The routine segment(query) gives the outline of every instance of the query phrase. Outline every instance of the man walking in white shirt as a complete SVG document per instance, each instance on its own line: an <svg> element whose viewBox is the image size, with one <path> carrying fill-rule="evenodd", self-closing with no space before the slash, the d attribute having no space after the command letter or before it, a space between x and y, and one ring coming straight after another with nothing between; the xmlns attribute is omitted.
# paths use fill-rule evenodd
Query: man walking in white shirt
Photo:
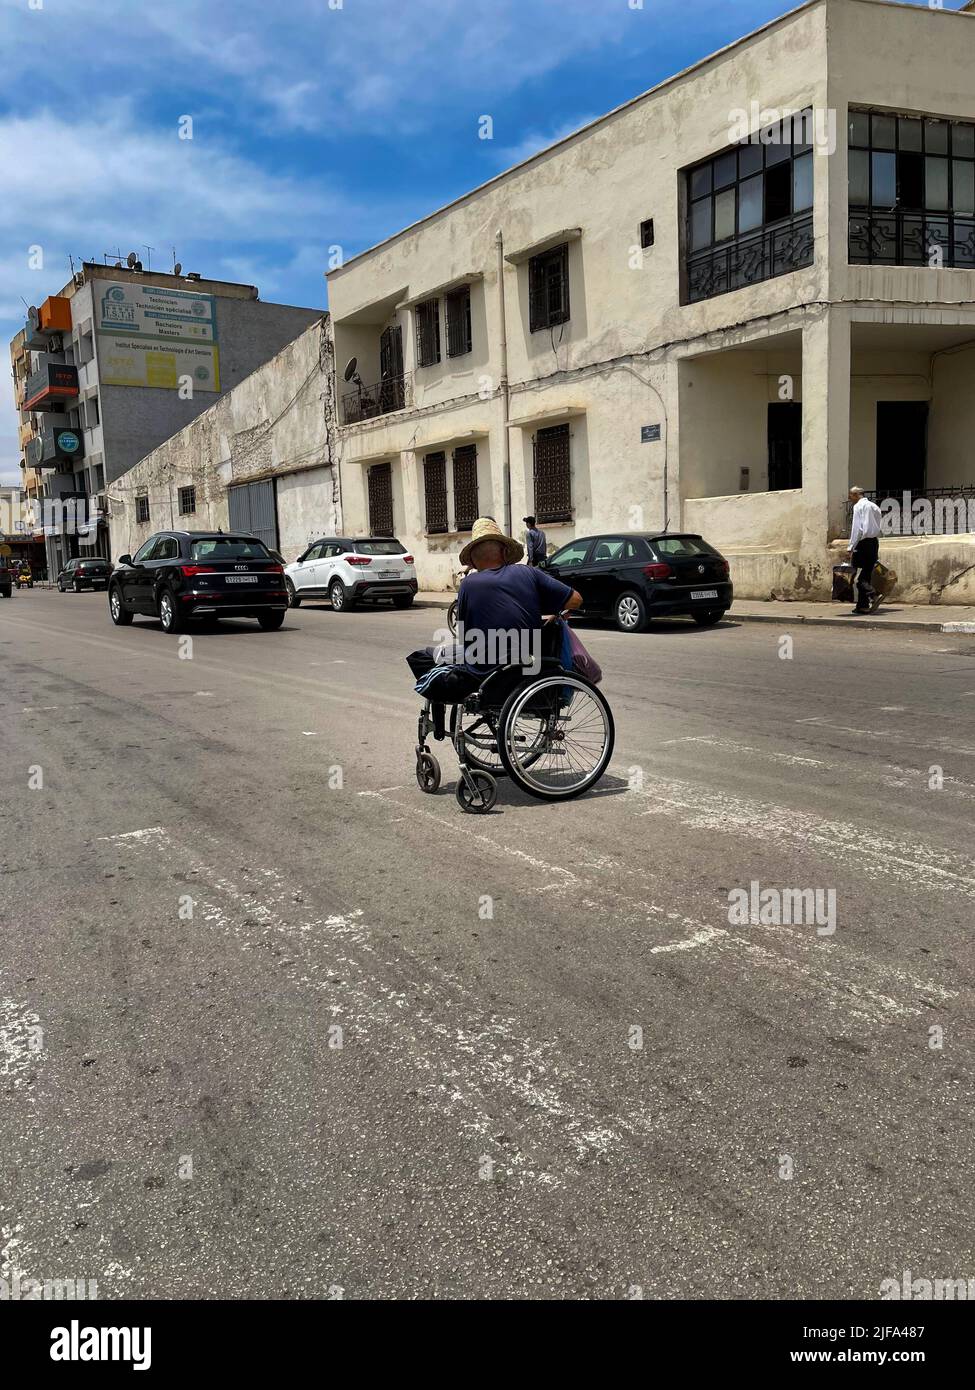
<svg viewBox="0 0 975 1390"><path fill-rule="evenodd" d="M853 612L860 614L870 612L872 603L876 595L871 583L872 574L878 558L881 529L881 509L865 495L860 487L855 486L850 489L849 498L854 504L851 534L848 550L855 570L856 606Z"/></svg>

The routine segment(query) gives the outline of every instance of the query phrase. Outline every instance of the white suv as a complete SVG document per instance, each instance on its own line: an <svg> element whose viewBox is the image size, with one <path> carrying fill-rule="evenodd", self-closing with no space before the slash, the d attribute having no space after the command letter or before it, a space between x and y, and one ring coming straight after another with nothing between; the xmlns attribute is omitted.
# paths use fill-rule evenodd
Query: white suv
<svg viewBox="0 0 975 1390"><path fill-rule="evenodd" d="M294 562L285 567L285 580L291 607L298 607L304 599L328 597L335 612L346 612L361 600L391 599L394 607L405 608L412 604L417 590L417 582L413 558L398 540L391 538L348 539L331 537L317 540Z"/></svg>

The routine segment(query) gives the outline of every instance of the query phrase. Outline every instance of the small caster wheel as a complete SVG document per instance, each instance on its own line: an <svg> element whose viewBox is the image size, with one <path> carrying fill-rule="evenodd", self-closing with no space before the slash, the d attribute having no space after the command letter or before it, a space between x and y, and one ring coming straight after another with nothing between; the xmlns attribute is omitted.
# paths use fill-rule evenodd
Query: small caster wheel
<svg viewBox="0 0 975 1390"><path fill-rule="evenodd" d="M468 776L476 788L473 794L463 774L457 784L455 794L461 809L468 813L481 814L489 812L495 804L498 792L497 781L490 773L480 770L470 770Z"/></svg>
<svg viewBox="0 0 975 1390"><path fill-rule="evenodd" d="M431 794L437 791L441 782L441 771L438 759L426 751L418 755L416 765L416 777L418 785L423 792Z"/></svg>

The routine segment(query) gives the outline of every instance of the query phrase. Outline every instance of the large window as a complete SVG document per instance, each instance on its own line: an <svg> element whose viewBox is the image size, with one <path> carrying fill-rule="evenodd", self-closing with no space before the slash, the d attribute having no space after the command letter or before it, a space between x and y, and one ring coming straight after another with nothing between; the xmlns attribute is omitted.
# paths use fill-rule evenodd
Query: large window
<svg viewBox="0 0 975 1390"><path fill-rule="evenodd" d="M477 450L475 445L465 445L454 449L453 456L454 523L456 532L471 531L478 512Z"/></svg>
<svg viewBox="0 0 975 1390"><path fill-rule="evenodd" d="M685 171L687 206L686 237L686 299L692 303L799 269L812 263L813 154L811 113L804 112L777 124Z"/></svg>
<svg viewBox="0 0 975 1390"><path fill-rule="evenodd" d="M435 365L441 361L439 309L439 300L433 299L417 305L415 310L416 324L416 340L417 366L424 367Z"/></svg>
<svg viewBox="0 0 975 1390"><path fill-rule="evenodd" d="M529 309L530 331L534 332L567 322L569 318L568 244L564 243L529 259Z"/></svg>
<svg viewBox="0 0 975 1390"><path fill-rule="evenodd" d="M534 514L540 523L566 521L572 520L571 486L570 433L568 423L537 430L534 440Z"/></svg>
<svg viewBox="0 0 975 1390"><path fill-rule="evenodd" d="M851 110L849 114L849 252L851 263L914 265L932 267L975 267L975 124L926 117Z"/></svg>
<svg viewBox="0 0 975 1390"><path fill-rule="evenodd" d="M135 497L136 517L136 522L140 524L148 523L150 519L150 510L149 499L147 495L140 495Z"/></svg>
<svg viewBox="0 0 975 1390"><path fill-rule="evenodd" d="M187 515L196 513L196 490L194 485L180 487L178 490L178 509L180 515Z"/></svg>
<svg viewBox="0 0 975 1390"><path fill-rule="evenodd" d="M425 501L425 514L426 532L431 533L447 533L448 527L446 473L446 455L444 451L437 451L426 454L423 460Z"/></svg>
<svg viewBox="0 0 975 1390"><path fill-rule="evenodd" d="M472 349L471 295L469 286L464 286L459 289L447 294L445 298L445 305L447 356L451 358L469 354Z"/></svg>

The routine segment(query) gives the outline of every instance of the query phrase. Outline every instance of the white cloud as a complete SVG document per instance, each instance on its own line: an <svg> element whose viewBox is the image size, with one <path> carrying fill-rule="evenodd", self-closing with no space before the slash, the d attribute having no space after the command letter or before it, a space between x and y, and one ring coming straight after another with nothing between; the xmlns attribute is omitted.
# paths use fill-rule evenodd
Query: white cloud
<svg viewBox="0 0 975 1390"><path fill-rule="evenodd" d="M556 143L595 120L600 113L590 113L561 122L548 132L534 130L526 133L515 144L501 147L495 151L495 159L499 169L506 169L527 159L541 150Z"/></svg>

